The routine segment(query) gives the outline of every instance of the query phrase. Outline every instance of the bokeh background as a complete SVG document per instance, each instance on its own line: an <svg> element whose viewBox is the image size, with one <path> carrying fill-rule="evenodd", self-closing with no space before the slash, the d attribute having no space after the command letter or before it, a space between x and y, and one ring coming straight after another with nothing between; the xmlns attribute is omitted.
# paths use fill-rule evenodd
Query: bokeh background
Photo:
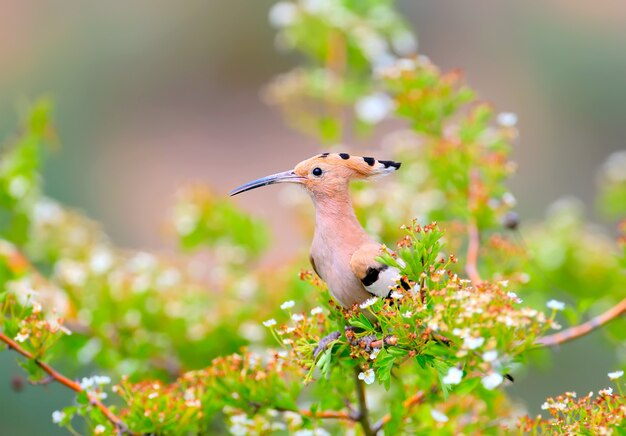
<svg viewBox="0 0 626 436"><path fill-rule="evenodd" d="M274 75L292 68L300 59L275 49L274 32L266 20L271 0L188 0L175 2L151 0L97 2L33 0L1 0L0 7L0 137L6 140L14 131L20 106L39 95L50 95L56 102L55 118L62 146L45 165L46 192L52 197L83 210L103 224L117 245L167 251L174 243L164 224L177 187L192 180L208 183L221 193L253 178L286 169L320 149L315 142L288 129L277 112L262 103L261 89ZM517 113L521 135L513 155L520 168L511 185L523 223L541 219L549 205L564 195L578 196L588 207L588 216L612 229L592 212L598 168L610 153L625 148L626 128L626 3L616 0L589 2L578 0L507 2L480 0L469 2L398 0L398 5L417 32L420 50L444 70L461 68L472 86L499 110ZM612 348L596 333L556 351L551 372L535 367L522 376L511 390L535 412L545 397L569 388L582 392L604 386L615 359ZM63 434L50 423L50 412L71 401L72 395L55 386L25 388L18 394L12 388L12 376L19 374L13 354L0 352L0 434ZM266 262L303 249L309 236L300 234L275 188L236 199L243 207L272 222L275 244Z"/></svg>

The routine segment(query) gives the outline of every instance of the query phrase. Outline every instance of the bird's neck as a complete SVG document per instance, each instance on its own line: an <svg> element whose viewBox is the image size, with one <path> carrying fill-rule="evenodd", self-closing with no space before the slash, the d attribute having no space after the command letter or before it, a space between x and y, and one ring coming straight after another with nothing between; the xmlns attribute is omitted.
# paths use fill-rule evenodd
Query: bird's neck
<svg viewBox="0 0 626 436"><path fill-rule="evenodd" d="M315 229L316 235L324 235L325 239L334 241L336 243L340 242L344 244L355 245L371 240L359 222L355 214L348 191L337 195L314 198L316 214L316 224Z"/></svg>

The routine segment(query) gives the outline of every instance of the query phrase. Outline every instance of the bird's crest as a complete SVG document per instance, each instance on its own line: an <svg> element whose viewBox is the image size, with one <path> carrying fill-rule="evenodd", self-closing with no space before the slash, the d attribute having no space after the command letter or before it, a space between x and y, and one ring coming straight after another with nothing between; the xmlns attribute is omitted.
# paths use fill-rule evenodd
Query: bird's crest
<svg viewBox="0 0 626 436"><path fill-rule="evenodd" d="M326 152L301 162L296 167L296 172L308 172L318 164L334 167L342 167L352 170L354 178L372 178L392 173L400 168L401 163L388 160L379 160L372 157L351 156L349 153L330 153Z"/></svg>

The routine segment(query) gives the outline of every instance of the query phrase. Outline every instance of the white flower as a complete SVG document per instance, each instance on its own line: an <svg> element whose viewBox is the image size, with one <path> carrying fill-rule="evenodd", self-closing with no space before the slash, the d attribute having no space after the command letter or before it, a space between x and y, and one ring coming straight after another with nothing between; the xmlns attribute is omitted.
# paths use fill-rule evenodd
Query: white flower
<svg viewBox="0 0 626 436"><path fill-rule="evenodd" d="M365 309L371 306L377 302L378 301L378 297L373 297L369 299L360 304L359 306L361 309Z"/></svg>
<svg viewBox="0 0 626 436"><path fill-rule="evenodd" d="M297 18L298 12L296 5L290 2L285 1L281 1L275 4L274 4L269 13L269 21L271 25L277 28L286 27L293 24Z"/></svg>
<svg viewBox="0 0 626 436"><path fill-rule="evenodd" d="M240 325L239 332L241 336L245 338L251 342L258 342L262 341L265 337L265 332L263 328L257 324L252 322L245 322Z"/></svg>
<svg viewBox="0 0 626 436"><path fill-rule="evenodd" d="M321 428L316 428L314 429L301 429L294 432L294 436L330 436L330 432L329 434L325 429Z"/></svg>
<svg viewBox="0 0 626 436"><path fill-rule="evenodd" d="M482 337L475 338L469 336L464 338L464 346L469 349L473 350L481 346L482 346L485 341L486 340Z"/></svg>
<svg viewBox="0 0 626 436"><path fill-rule="evenodd" d="M328 13L332 12L335 7L333 0L302 0L301 3L303 8L308 12L312 14L317 14Z"/></svg>
<svg viewBox="0 0 626 436"><path fill-rule="evenodd" d="M187 401L191 401L196 399L195 394L192 388L189 388L185 390L184 395L184 400Z"/></svg>
<svg viewBox="0 0 626 436"><path fill-rule="evenodd" d="M302 418L300 414L291 411L287 411L283 413L283 417L287 424L294 427L297 427L302 425Z"/></svg>
<svg viewBox="0 0 626 436"><path fill-rule="evenodd" d="M391 298L396 299L401 299L403 296L403 294L399 292L394 290L390 295Z"/></svg>
<svg viewBox="0 0 626 436"><path fill-rule="evenodd" d="M92 378L84 377L83 377L79 384L80 384L80 386L83 390L87 390L93 387L95 382L94 381Z"/></svg>
<svg viewBox="0 0 626 436"><path fill-rule="evenodd" d="M447 374L442 381L444 384L455 385L460 383L462 379L463 375L463 371L455 367L450 367Z"/></svg>
<svg viewBox="0 0 626 436"><path fill-rule="evenodd" d="M110 384L111 382L111 378L107 376L94 376L93 379L95 384L102 385Z"/></svg>
<svg viewBox="0 0 626 436"><path fill-rule="evenodd" d="M505 192L507 193L503 194L502 199L503 202L506 206L513 207L517 205L517 200L513 194L509 192Z"/></svg>
<svg viewBox="0 0 626 436"><path fill-rule="evenodd" d="M504 112L497 115L497 123L500 125L504 127L512 127L516 125L518 120L518 118L516 114L511 112Z"/></svg>
<svg viewBox="0 0 626 436"><path fill-rule="evenodd" d="M33 212L33 216L34 220L37 225L53 224L60 221L63 215L63 211L59 205L53 201L48 199L41 199L35 206Z"/></svg>
<svg viewBox="0 0 626 436"><path fill-rule="evenodd" d="M29 334L27 333L20 333L16 335L14 339L16 341L21 343L25 341L29 338Z"/></svg>
<svg viewBox="0 0 626 436"><path fill-rule="evenodd" d="M379 92L362 98L355 103L355 111L358 118L363 121L370 124L375 124L383 120L387 116L394 106L393 100L385 93Z"/></svg>
<svg viewBox="0 0 626 436"><path fill-rule="evenodd" d="M561 311L565 309L565 303L552 299L547 302L546 305L548 308L557 311Z"/></svg>
<svg viewBox="0 0 626 436"><path fill-rule="evenodd" d="M402 317L405 318L411 318L412 316L412 312L407 310L406 312L402 313Z"/></svg>
<svg viewBox="0 0 626 436"><path fill-rule="evenodd" d="M431 409L431 415L434 420L438 422L443 423L447 422L449 419L445 414L434 409Z"/></svg>
<svg viewBox="0 0 626 436"><path fill-rule="evenodd" d="M563 410L567 409L567 405L565 403L559 402L552 403L544 402L541 407L542 410L554 409L563 411Z"/></svg>
<svg viewBox="0 0 626 436"><path fill-rule="evenodd" d="M482 355L484 361L487 362L492 362L496 360L498 356L498 352L495 350L491 350L486 352Z"/></svg>
<svg viewBox="0 0 626 436"><path fill-rule="evenodd" d="M511 299L516 303L522 303L523 301L522 299L518 297L518 295L514 292L509 291L508 293L507 291L507 296Z"/></svg>
<svg viewBox="0 0 626 436"><path fill-rule="evenodd" d="M368 369L367 371L359 373L358 378L359 379L364 381L368 385L373 383L375 379L375 373L373 369Z"/></svg>
<svg viewBox="0 0 626 436"><path fill-rule="evenodd" d="M292 300L288 300L281 304L280 308L284 310L289 309L295 306L295 302Z"/></svg>
<svg viewBox="0 0 626 436"><path fill-rule="evenodd" d="M275 325L277 324L276 320L272 318L273 319L270 319L262 322L265 327L270 327Z"/></svg>
<svg viewBox="0 0 626 436"><path fill-rule="evenodd" d="M613 389L610 387L599 391L598 394L601 395L612 395L613 393Z"/></svg>
<svg viewBox="0 0 626 436"><path fill-rule="evenodd" d="M392 36L392 45L395 51L399 54L403 56L414 54L417 49L417 42L415 38L411 32L407 31L398 32Z"/></svg>
<svg viewBox="0 0 626 436"><path fill-rule="evenodd" d="M304 316L301 314L293 314L291 317L294 322L299 322L303 320L304 320Z"/></svg>
<svg viewBox="0 0 626 436"><path fill-rule="evenodd" d="M614 380L618 379L624 375L624 371L620 371L622 370L608 373L608 375L609 379Z"/></svg>
<svg viewBox="0 0 626 436"><path fill-rule="evenodd" d="M127 264L129 269L134 272L141 272L150 271L154 269L159 265L155 256L149 253L145 252L137 252L133 257L128 260Z"/></svg>
<svg viewBox="0 0 626 436"><path fill-rule="evenodd" d="M626 151L619 151L611 154L604 164L603 167L605 177L610 181L617 183L620 183L626 181Z"/></svg>
<svg viewBox="0 0 626 436"><path fill-rule="evenodd" d="M159 290L163 290L174 286L179 284L181 277L181 273L177 270L173 268L169 268L164 271L158 275L157 279L156 284ZM244 280L243 283L247 283Z"/></svg>
<svg viewBox="0 0 626 436"><path fill-rule="evenodd" d="M408 58L402 58L396 61L395 68L396 68L402 71L412 71L416 69L418 65L418 64L414 59Z"/></svg>
<svg viewBox="0 0 626 436"><path fill-rule="evenodd" d="M113 257L109 249L102 247L96 249L92 252L89 263L91 270L97 274L103 273L110 269L113 264Z"/></svg>
<svg viewBox="0 0 626 436"><path fill-rule="evenodd" d="M270 426L270 430L277 432L280 431L285 431L287 430L287 426L283 423L281 422L272 422Z"/></svg>
<svg viewBox="0 0 626 436"><path fill-rule="evenodd" d="M482 378L481 382L486 389L491 390L495 388L501 384L502 383L504 379L502 375L498 373L493 373Z"/></svg>
<svg viewBox="0 0 626 436"><path fill-rule="evenodd" d="M60 423L65 417L66 416L64 412L60 411L57 410L52 413L52 417L53 423Z"/></svg>
<svg viewBox="0 0 626 436"><path fill-rule="evenodd" d="M8 191L11 196L16 199L22 198L27 193L30 188L30 184L29 180L25 177L20 175L12 179L11 180L8 187Z"/></svg>
<svg viewBox="0 0 626 436"><path fill-rule="evenodd" d="M370 354L370 359L373 360L377 357L381 350L380 348L375 348Z"/></svg>
<svg viewBox="0 0 626 436"><path fill-rule="evenodd" d="M88 277L87 271L85 269L83 265L75 261L69 260L62 260L57 263L56 268L57 273L60 278L68 284L79 287L84 285Z"/></svg>
<svg viewBox="0 0 626 436"><path fill-rule="evenodd" d="M98 424L94 429L94 434L99 435L99 434L103 434L106 430L105 426L101 424Z"/></svg>
<svg viewBox="0 0 626 436"><path fill-rule="evenodd" d="M311 315L315 315L323 313L323 309L320 307L316 307L312 309L311 309L310 313Z"/></svg>

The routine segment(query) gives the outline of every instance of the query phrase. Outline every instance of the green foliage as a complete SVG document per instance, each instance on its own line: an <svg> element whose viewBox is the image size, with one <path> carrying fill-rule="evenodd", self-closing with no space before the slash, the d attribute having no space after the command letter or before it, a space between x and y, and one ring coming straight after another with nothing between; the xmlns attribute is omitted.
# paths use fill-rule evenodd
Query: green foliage
<svg viewBox="0 0 626 436"><path fill-rule="evenodd" d="M622 151L615 153L608 158L603 167L600 180L601 186L601 192L599 198L599 206L601 210L611 217L623 217L626 213L626 172L624 169L626 166L626 152Z"/></svg>
<svg viewBox="0 0 626 436"><path fill-rule="evenodd" d="M193 187L179 192L178 201L174 209L174 221L181 246L185 249L194 249L205 246L222 250L236 250L240 257L238 263L244 264L252 256L258 256L268 244L268 228L261 222L238 210L230 200L217 197L201 187Z"/></svg>
<svg viewBox="0 0 626 436"><path fill-rule="evenodd" d="M279 28L278 43L304 55L307 65L277 78L266 90L267 100L281 110L292 125L329 143L367 132L394 116L408 128L387 135L385 157L403 161L402 170L385 184L357 184L353 190L356 211L367 230L394 249L381 246L379 260L400 270L401 280L387 299L373 298L351 308L338 307L319 278L302 269L305 257L285 261L280 268L258 269L253 265L270 243L266 225L207 188L197 186L181 190L174 205L172 227L182 252L172 257L117 248L97 223L45 196L39 175L45 144L54 141L48 100L34 104L19 136L3 149L0 171L0 329L3 341L22 352L21 363L33 381L49 376L41 362L62 366L70 379L80 379L75 403L53 414L53 421L71 431L80 417L95 435L122 431L147 434L203 434L229 431L235 434L292 434L363 433L454 434L522 432L544 433L598 433L616 431L624 424L624 399L619 371L610 374L619 393L604 389L594 399L568 393L544 404L553 419L512 418L518 414L506 395L507 379L548 334L560 329L561 315L571 324L624 298L625 238L615 241L585 221L583 213L563 202L552 208L545 221L519 230L506 180L515 168L508 155L517 136L514 114L497 114L465 84L459 72L443 73L425 57L414 54L415 40L390 0L279 1L269 14L273 24ZM618 152L604 167L598 204L614 216L623 215L624 161ZM112 401L110 411L124 422L117 428L97 404ZM613 341L623 341L623 324L616 322L607 329ZM88 377L92 370L109 375Z"/></svg>
<svg viewBox="0 0 626 436"><path fill-rule="evenodd" d="M33 199L40 192L39 168L44 147L53 137L50 121L51 103L47 100L39 100L31 109L27 117L23 122L23 130L20 135L11 146L2 150L2 162L0 166L0 229L5 238L18 243L24 242L28 237L30 217Z"/></svg>
<svg viewBox="0 0 626 436"><path fill-rule="evenodd" d="M372 75L372 66L386 66L398 55L403 56L414 54L416 46L415 38L400 15L393 7L393 2L381 0L365 1L341 0L328 2L298 2L282 1L275 4L270 13L270 21L278 30L277 43L282 49L294 50L305 55L308 61L307 65L280 76L266 89L265 97L267 102L280 108L289 123L303 132L313 135L324 143L333 144L350 134L350 129L364 134L375 121L358 108L367 104L369 96L376 95L378 86Z"/></svg>

